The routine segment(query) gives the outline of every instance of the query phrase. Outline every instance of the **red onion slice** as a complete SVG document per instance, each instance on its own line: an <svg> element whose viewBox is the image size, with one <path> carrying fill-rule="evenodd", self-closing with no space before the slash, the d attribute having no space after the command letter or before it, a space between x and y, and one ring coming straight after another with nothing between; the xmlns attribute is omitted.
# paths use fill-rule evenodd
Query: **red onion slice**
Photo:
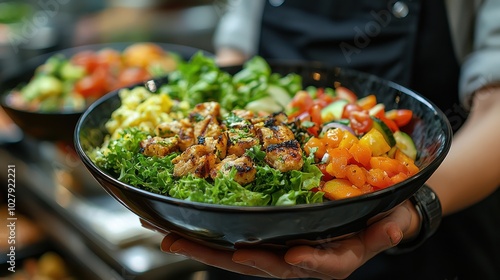
<svg viewBox="0 0 500 280"><path fill-rule="evenodd" d="M322 134L326 132L328 130L334 128L339 128L345 131L347 131L353 134L354 135L356 135L351 127L348 126L337 122L330 122L323 126L321 133Z"/></svg>

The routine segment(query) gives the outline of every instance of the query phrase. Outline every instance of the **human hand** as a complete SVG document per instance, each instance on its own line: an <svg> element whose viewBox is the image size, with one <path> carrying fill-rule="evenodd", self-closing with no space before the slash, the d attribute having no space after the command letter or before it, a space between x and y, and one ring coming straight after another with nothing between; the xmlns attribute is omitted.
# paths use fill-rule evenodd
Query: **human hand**
<svg viewBox="0 0 500 280"><path fill-rule="evenodd" d="M167 234L161 244L161 251L182 255L209 265L237 273L262 277L271 277L284 279L297 278L344 279L367 261L376 255L396 245L402 240L404 235L406 239L417 234L419 221L415 208L407 201L396 208L389 215L374 223L359 233L344 239L316 246L296 246L287 250L257 249L238 249L234 251L226 251L207 247L183 238L175 234Z"/></svg>
<svg viewBox="0 0 500 280"><path fill-rule="evenodd" d="M229 66L240 65L244 63L248 58L245 54L238 50L230 48L221 48L217 50L216 57L216 62L220 67Z"/></svg>

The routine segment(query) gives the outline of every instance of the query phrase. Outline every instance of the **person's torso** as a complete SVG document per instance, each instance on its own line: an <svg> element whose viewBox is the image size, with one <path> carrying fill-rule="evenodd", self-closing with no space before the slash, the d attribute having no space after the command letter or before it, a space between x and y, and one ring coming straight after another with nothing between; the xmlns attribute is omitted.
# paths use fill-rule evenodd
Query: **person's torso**
<svg viewBox="0 0 500 280"><path fill-rule="evenodd" d="M455 132L463 123L467 116L458 99L459 66L453 51L444 1L434 0L381 1L377 0L351 1L346 0L328 1L274 0L267 3L264 9L259 51L259 55L269 59L314 60L336 66L355 69L374 74L408 87L430 99L446 114ZM412 253L396 256L381 254L352 275L351 279L500 279L500 211L500 189L488 198L464 211L445 218L438 232L421 247Z"/></svg>
<svg viewBox="0 0 500 280"><path fill-rule="evenodd" d="M445 9L443 1L416 0L410 1L386 1L376 0L350 1L346 0L328 1L275 0L266 2L263 14L261 35L259 43L259 55L269 59L282 59L316 61L336 66L368 72L408 87L429 98L449 116L455 131L463 123L464 111L460 105L458 97L458 88L459 66L453 51Z"/></svg>

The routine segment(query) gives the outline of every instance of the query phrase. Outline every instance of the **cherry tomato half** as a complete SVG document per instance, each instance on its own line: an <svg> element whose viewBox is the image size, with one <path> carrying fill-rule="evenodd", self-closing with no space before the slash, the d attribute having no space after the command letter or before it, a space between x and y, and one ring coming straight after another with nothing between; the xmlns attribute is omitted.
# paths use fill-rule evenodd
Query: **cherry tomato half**
<svg viewBox="0 0 500 280"><path fill-rule="evenodd" d="M395 109L386 112L385 115L387 118L395 122L398 127L401 127L407 124L411 121L413 115L411 110L405 109Z"/></svg>
<svg viewBox="0 0 500 280"><path fill-rule="evenodd" d="M342 118L348 119L350 116L352 112L356 112L363 111L363 108L359 105L355 103L348 103L344 108L343 115L342 113Z"/></svg>
<svg viewBox="0 0 500 280"><path fill-rule="evenodd" d="M93 51L88 50L84 50L77 53L73 56L72 55L71 61L73 64L78 65L84 67L87 73L92 73L98 66L98 59L97 54Z"/></svg>
<svg viewBox="0 0 500 280"><path fill-rule="evenodd" d="M350 123L351 128L358 134L362 134L367 132L371 129L373 124L373 120L367 111L352 111L349 117Z"/></svg>
<svg viewBox="0 0 500 280"><path fill-rule="evenodd" d="M347 100L350 103L355 103L357 100L357 96L354 92L347 88L342 86L339 86L335 88L335 90L336 94L339 98Z"/></svg>

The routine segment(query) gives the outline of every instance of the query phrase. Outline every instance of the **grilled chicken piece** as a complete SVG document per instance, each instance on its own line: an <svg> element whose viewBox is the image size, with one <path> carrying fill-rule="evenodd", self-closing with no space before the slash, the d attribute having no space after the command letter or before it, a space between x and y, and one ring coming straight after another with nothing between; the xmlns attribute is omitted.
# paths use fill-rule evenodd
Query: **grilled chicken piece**
<svg viewBox="0 0 500 280"><path fill-rule="evenodd" d="M189 119L193 122L210 116L216 119L220 117L220 104L216 102L206 102L204 103L200 103L195 106L190 114Z"/></svg>
<svg viewBox="0 0 500 280"><path fill-rule="evenodd" d="M258 139L253 132L253 129L249 128L233 128L228 130L229 141L228 142L227 154L231 155L242 156L246 151L248 149L260 143Z"/></svg>
<svg viewBox="0 0 500 280"><path fill-rule="evenodd" d="M233 112L236 116L245 120L250 120L254 118L255 116L254 112L252 111L240 109L235 109L231 111Z"/></svg>
<svg viewBox="0 0 500 280"><path fill-rule="evenodd" d="M298 141L294 139L293 140L285 141L281 143L268 145L266 149L266 155L264 159L270 166L282 172L285 172L293 170L300 170L304 164L302 156L302 150Z"/></svg>
<svg viewBox="0 0 500 280"><path fill-rule="evenodd" d="M267 148L269 145L282 143L288 141L295 139L295 137L291 129L283 124L276 124L273 122L266 121L264 126L260 126L257 130L257 134L262 144L263 148Z"/></svg>
<svg viewBox="0 0 500 280"><path fill-rule="evenodd" d="M246 156L237 157L236 155L230 155L216 165L214 169L210 173L211 178L215 179L217 177L222 173L223 175L227 175L231 172L232 168L236 168L236 173L233 179L241 185L245 185L255 180L256 172L253 161L250 157Z"/></svg>
<svg viewBox="0 0 500 280"><path fill-rule="evenodd" d="M193 145L187 148L183 153L172 160L174 167L173 175L176 177L180 177L192 174L200 178L208 178L210 171L214 168L216 160L215 154L210 151L209 147L202 145Z"/></svg>
<svg viewBox="0 0 500 280"><path fill-rule="evenodd" d="M156 137L147 138L140 143L141 150L144 155L149 156L154 156L163 157L173 152L178 151L179 147L179 141L177 137L171 137L165 138L156 136Z"/></svg>
<svg viewBox="0 0 500 280"><path fill-rule="evenodd" d="M211 116L209 116L204 119L200 121L194 123L194 136L196 140L200 137L216 137L222 133L222 129L219 123L215 117Z"/></svg>
<svg viewBox="0 0 500 280"><path fill-rule="evenodd" d="M254 112L246 110L240 109L236 109L231 112L236 116L251 124L256 124L264 121L267 117L263 116L256 116Z"/></svg>
<svg viewBox="0 0 500 280"><path fill-rule="evenodd" d="M276 112L278 113L273 113L270 117L270 119L274 119L275 122L273 123L278 124L284 124L288 122L288 116L283 112Z"/></svg>
<svg viewBox="0 0 500 280"><path fill-rule="evenodd" d="M222 132L219 136L215 137L199 137L198 140L198 144L207 146L213 153L215 153L216 157L220 160L224 159L226 157L228 144L228 137L227 132Z"/></svg>
<svg viewBox="0 0 500 280"><path fill-rule="evenodd" d="M191 123L185 119L168 122L157 125L155 132L157 136L164 137L171 137L178 136L179 146L180 150L183 151L187 149L190 146L196 143L195 141L196 139L194 135L194 130Z"/></svg>
<svg viewBox="0 0 500 280"><path fill-rule="evenodd" d="M173 159L175 177L182 177L191 173L200 178L215 177L221 172L225 174L229 173L233 167L238 171L234 180L243 185L253 181L256 173L253 161L245 154L247 149L260 144L266 153L265 161L272 167L283 172L301 169L303 165L302 152L299 142L295 140L293 132L286 124L288 119L285 113L277 113L267 117L255 117L253 113L245 110L236 110L219 124L220 106L217 102L208 102L197 105L187 119L160 124L156 129L157 136L141 142L141 146L145 155L152 156L164 156L178 149L183 153Z"/></svg>
<svg viewBox="0 0 500 280"><path fill-rule="evenodd" d="M241 118L235 112L234 117L228 117L223 121L224 126L227 130L228 135L229 139L228 144L227 154L232 154L238 156L242 156L246 151L248 149L260 143L256 135L256 130L253 124L249 120ZM246 114L244 110L237 111L241 114Z"/></svg>

